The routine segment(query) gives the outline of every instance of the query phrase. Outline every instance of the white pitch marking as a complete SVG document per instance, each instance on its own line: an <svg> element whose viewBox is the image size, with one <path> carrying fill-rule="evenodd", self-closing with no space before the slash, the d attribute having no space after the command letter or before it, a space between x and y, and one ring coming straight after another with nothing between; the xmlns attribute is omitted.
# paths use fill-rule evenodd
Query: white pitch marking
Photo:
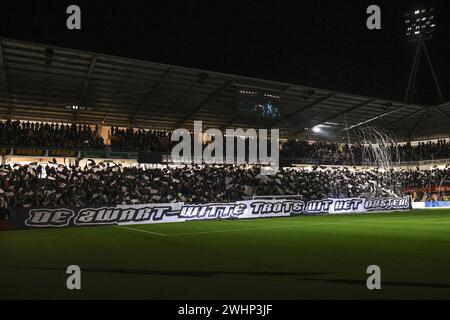
<svg viewBox="0 0 450 320"><path fill-rule="evenodd" d="M134 231L139 232L147 233L161 236L169 236L166 234L160 233L144 230L132 228L120 225L116 225L116 227L125 229Z"/></svg>
<svg viewBox="0 0 450 320"><path fill-rule="evenodd" d="M342 221L338 222L330 222L318 223L304 224L298 225L300 224L294 224L278 226L269 226L263 227L247 228L235 229L221 230L209 231L199 232L187 233L169 234L168 236L192 235L200 234L219 233L247 231L257 230L270 229L284 228L295 227L314 226L319 225L336 224L349 223L347 222ZM368 221L366 220L358 220L361 221ZM373 219L369 219L367 220L371 220Z"/></svg>
<svg viewBox="0 0 450 320"><path fill-rule="evenodd" d="M245 231L259 230L268 229L287 228L294 227L302 227L322 225L337 224L345 224L351 222L365 222L369 221L378 222L382 221L371 218L373 219L356 220L350 221L327 222L322 223L298 224L294 224L278 226L271 226L263 227L249 228L233 229L223 230L207 231L199 232L185 233L169 234L166 236L173 236L194 235L220 233L234 232ZM392 220L390 218L388 222L404 222L404 220Z"/></svg>
<svg viewBox="0 0 450 320"><path fill-rule="evenodd" d="M366 219L347 221L339 221L318 223L302 224L294 224L278 226L272 226L249 228L234 229L222 230L209 231L197 232L193 232L170 234L166 234L149 231L145 230L137 229L132 228L121 225L116 225L116 227L131 230L133 231L147 233L162 236L172 236L195 235L205 234L224 233L230 232L249 231L255 230L274 229L283 228L302 227L323 225L336 224L343 224L351 222L351 223L364 222L370 221L379 223L384 222L405 222L405 219L398 220L394 220L388 216L388 221L381 221L377 219L369 218L371 219ZM430 217L431 218L425 218L424 221L429 220L438 219Z"/></svg>

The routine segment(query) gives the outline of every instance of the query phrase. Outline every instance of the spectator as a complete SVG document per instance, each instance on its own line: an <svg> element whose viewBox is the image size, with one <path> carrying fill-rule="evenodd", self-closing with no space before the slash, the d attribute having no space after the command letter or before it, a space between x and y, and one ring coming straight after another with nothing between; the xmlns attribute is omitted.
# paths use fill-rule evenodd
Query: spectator
<svg viewBox="0 0 450 320"><path fill-rule="evenodd" d="M170 139L171 132L162 130L149 130L139 129L135 130L131 128L125 129L120 129L117 127L111 129L111 148L115 150L140 151L171 152L170 151L174 144Z"/></svg>
<svg viewBox="0 0 450 320"><path fill-rule="evenodd" d="M93 131L89 125L36 123L17 121L13 121L7 120L6 122L0 121L0 145L18 147L38 147L61 148L92 149L104 149L104 141L100 135L98 125Z"/></svg>
<svg viewBox="0 0 450 320"><path fill-rule="evenodd" d="M119 165L107 163L96 163L92 159L85 167L50 164L43 167L36 164L8 166L0 166L0 200L3 208L28 207L79 207L126 204L163 203L178 201L198 203L211 202L226 202L242 200L247 197L269 195L299 195L302 199L310 200L328 198L376 197L403 196L406 188L424 189L450 184L450 169L416 170L406 170L386 172L375 169L367 170L350 170L346 168L336 168L314 167L310 169L282 169L274 176L262 176L258 166L239 165L219 165L172 167L162 169L135 167L123 167Z"/></svg>

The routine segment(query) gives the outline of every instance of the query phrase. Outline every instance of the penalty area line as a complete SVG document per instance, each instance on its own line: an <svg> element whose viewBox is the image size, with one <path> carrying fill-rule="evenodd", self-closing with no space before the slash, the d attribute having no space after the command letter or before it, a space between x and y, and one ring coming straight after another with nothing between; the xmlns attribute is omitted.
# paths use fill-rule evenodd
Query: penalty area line
<svg viewBox="0 0 450 320"><path fill-rule="evenodd" d="M150 234L162 236L168 236L167 234L159 233L145 230L137 229L121 225L116 225L117 228L125 229L137 232L147 233Z"/></svg>

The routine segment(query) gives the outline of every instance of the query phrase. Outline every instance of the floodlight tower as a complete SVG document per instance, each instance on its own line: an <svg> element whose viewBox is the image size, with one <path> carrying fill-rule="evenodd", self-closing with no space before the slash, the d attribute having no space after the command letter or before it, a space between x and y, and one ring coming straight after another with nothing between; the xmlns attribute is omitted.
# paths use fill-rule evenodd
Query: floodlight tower
<svg viewBox="0 0 450 320"><path fill-rule="evenodd" d="M406 103L410 100L413 90L415 90L415 84L421 56L423 49L429 66L430 67L433 78L441 103L444 103L443 98L439 83L437 79L425 41L432 39L432 34L436 29L435 12L434 7L430 9L417 9L410 13L405 14L405 18L404 22L406 26L406 35L410 42L417 42L416 46L414 58L405 95L404 100Z"/></svg>

